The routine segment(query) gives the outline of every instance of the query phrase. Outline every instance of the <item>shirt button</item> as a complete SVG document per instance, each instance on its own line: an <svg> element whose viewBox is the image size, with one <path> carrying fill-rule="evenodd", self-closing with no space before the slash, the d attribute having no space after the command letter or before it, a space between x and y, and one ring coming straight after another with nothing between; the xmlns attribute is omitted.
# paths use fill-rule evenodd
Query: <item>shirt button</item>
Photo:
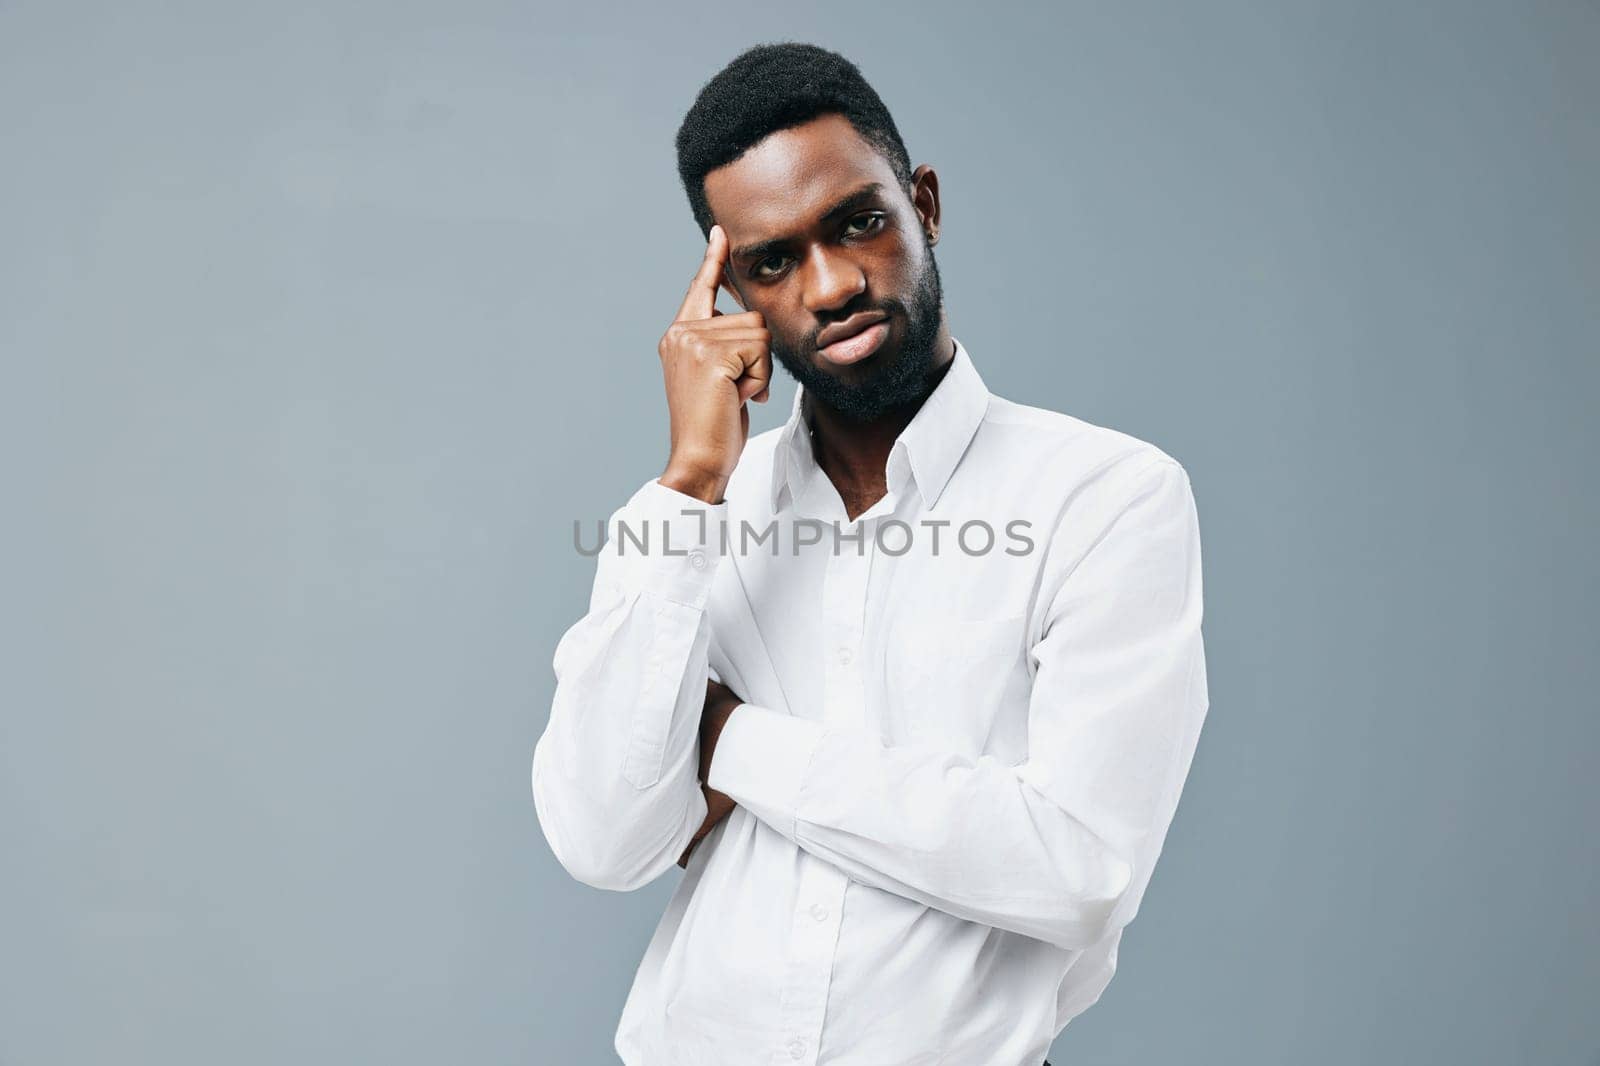
<svg viewBox="0 0 1600 1066"><path fill-rule="evenodd" d="M828 915L828 909L820 904L813 904L810 909L810 914L816 921L820 922L825 921Z"/></svg>
<svg viewBox="0 0 1600 1066"><path fill-rule="evenodd" d="M854 655L849 647L840 647L837 651L837 657L840 664L848 666L852 661Z"/></svg>
<svg viewBox="0 0 1600 1066"><path fill-rule="evenodd" d="M689 561L691 566L697 570L704 570L707 565L706 557L703 551L697 549L689 553Z"/></svg>
<svg viewBox="0 0 1600 1066"><path fill-rule="evenodd" d="M790 1042L788 1049L791 1057L798 1060L804 1056L806 1047L805 1042L799 1039L795 1039Z"/></svg>

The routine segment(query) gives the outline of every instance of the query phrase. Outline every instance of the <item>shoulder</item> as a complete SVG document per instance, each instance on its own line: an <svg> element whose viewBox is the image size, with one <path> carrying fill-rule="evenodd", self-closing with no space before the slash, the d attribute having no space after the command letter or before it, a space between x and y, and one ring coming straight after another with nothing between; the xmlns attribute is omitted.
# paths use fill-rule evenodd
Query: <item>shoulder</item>
<svg viewBox="0 0 1600 1066"><path fill-rule="evenodd" d="M992 396L984 424L979 428L1006 452L1005 465L1028 479L1025 491L1038 509L1046 546L1043 566L1052 588L1058 588L1099 545L1100 558L1113 566L1120 559L1151 574L1158 573L1158 560L1189 566L1198 556L1198 516L1187 470L1168 450L1133 434L1058 411L1022 404Z"/></svg>
<svg viewBox="0 0 1600 1066"><path fill-rule="evenodd" d="M1076 489L1093 485L1114 493L1128 490L1164 472L1187 481L1187 472L1179 461L1160 446L1129 433L1057 410L1024 404L991 394L987 412L978 434L988 448L1004 453L1012 462L1030 467L1039 480Z"/></svg>

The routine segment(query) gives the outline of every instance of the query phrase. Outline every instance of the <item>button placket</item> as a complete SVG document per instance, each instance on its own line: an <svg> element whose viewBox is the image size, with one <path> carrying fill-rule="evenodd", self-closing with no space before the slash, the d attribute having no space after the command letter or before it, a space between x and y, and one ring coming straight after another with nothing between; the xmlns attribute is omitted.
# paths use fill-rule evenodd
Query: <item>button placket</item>
<svg viewBox="0 0 1600 1066"><path fill-rule="evenodd" d="M831 543L823 586L824 630L824 721L856 726L864 723L864 687L859 666L868 576L873 558L875 519L868 519L842 530L836 551ZM858 534L863 539L860 548L843 534Z"/></svg>
<svg viewBox="0 0 1600 1066"><path fill-rule="evenodd" d="M774 1066L816 1062L838 939L848 877L833 866L802 851L800 879L795 887L795 906L789 929L790 965L782 996L783 1040L770 1058ZM819 548L827 552L827 564L822 573L822 721L859 724L862 715L861 628L866 609L867 574L872 560L872 529L862 522L865 540L860 553L853 542L841 538L836 545L830 529Z"/></svg>
<svg viewBox="0 0 1600 1066"><path fill-rule="evenodd" d="M839 919L848 878L837 869L803 852L790 933L790 960L781 999L782 1019L781 1042L770 1058L772 1063L815 1062L833 969L840 926Z"/></svg>
<svg viewBox="0 0 1600 1066"><path fill-rule="evenodd" d="M771 1064L815 1063L832 973L848 878L836 868L802 851L801 866L790 930L790 963L782 997L783 1041L772 1054ZM861 524L865 540L859 553L855 544L842 538L835 546L831 529L818 547L828 552L822 585L822 721L858 724L863 714L864 692L859 665L866 590L872 552L871 523Z"/></svg>

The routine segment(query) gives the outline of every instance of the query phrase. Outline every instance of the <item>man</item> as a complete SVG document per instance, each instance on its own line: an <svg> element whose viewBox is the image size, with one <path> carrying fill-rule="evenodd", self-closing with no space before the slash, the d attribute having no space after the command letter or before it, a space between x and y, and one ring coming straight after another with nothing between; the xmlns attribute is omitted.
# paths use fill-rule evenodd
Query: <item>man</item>
<svg viewBox="0 0 1600 1066"><path fill-rule="evenodd" d="M1115 969L1121 931L1135 915L1178 801L1207 707L1197 517L1186 471L1158 447L1113 430L990 395L969 352L949 333L933 251L940 229L939 183L930 165L913 169L889 112L852 63L814 46L781 43L748 50L704 86L676 137L680 174L707 243L704 259L659 347L672 435L664 468L612 516L587 612L559 642L551 719L533 755L532 784L539 819L558 861L580 882L631 891L680 864L687 869L642 959L614 1043L627 1066L748 1066L781 1062L841 1066L1039 1066L1058 1031L1099 997ZM800 384L788 424L748 440L747 401L766 401L773 355ZM721 288L743 312L714 308Z"/></svg>

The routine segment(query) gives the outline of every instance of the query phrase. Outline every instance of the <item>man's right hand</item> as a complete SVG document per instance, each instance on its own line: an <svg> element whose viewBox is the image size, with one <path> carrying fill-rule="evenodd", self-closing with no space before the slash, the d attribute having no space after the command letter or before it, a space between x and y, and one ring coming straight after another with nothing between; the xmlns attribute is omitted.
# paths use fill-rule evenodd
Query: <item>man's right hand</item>
<svg viewBox="0 0 1600 1066"><path fill-rule="evenodd" d="M748 437L749 417L746 401L766 402L771 374L770 334L759 311L728 315L715 309L716 296L728 258L728 238L721 226L712 226L704 258L676 317L658 345L670 413L671 453L660 483L711 503L719 503Z"/></svg>

